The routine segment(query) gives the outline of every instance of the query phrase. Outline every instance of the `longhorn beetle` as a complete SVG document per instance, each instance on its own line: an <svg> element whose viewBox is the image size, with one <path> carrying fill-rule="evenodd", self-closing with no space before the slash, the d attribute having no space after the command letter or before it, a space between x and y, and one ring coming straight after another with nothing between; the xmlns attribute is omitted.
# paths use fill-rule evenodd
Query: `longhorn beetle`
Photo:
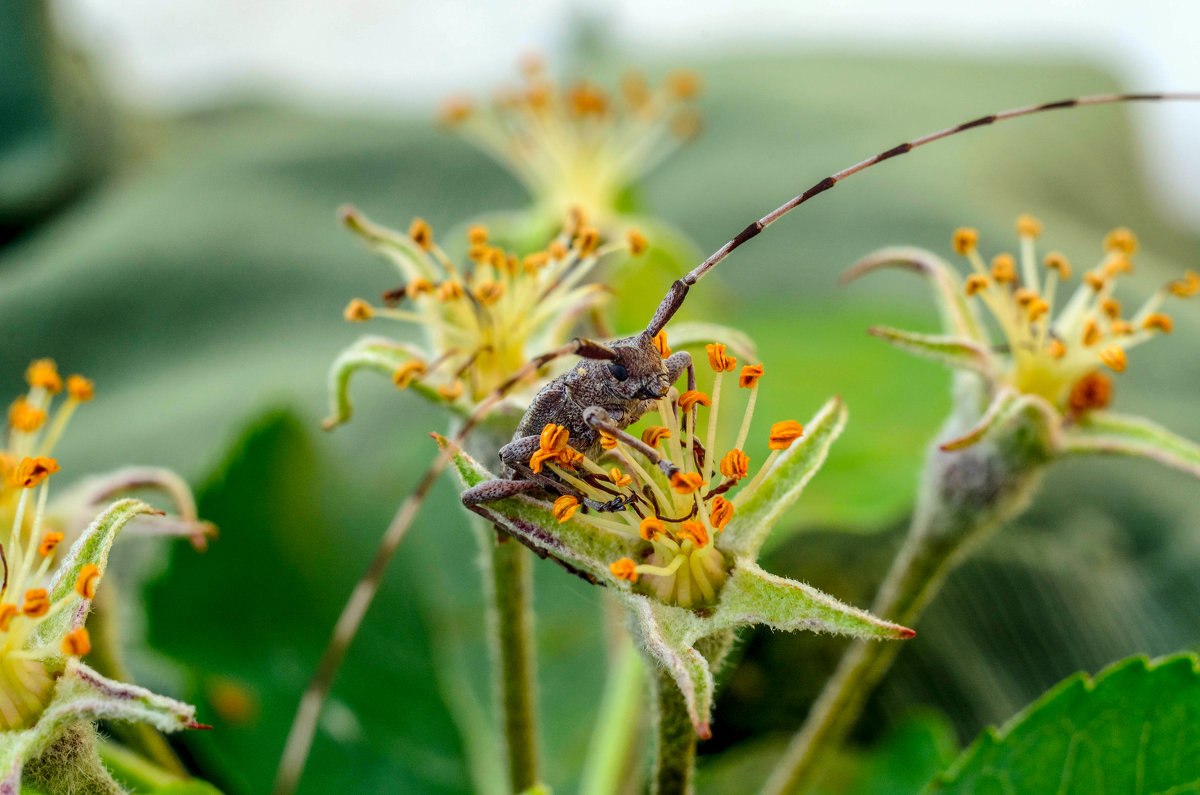
<svg viewBox="0 0 1200 795"><path fill-rule="evenodd" d="M1002 120L1070 107L1140 101L1200 100L1200 93L1097 95L1022 107L991 114L908 141L830 175L742 230L683 278L673 283L643 332L605 344L582 338L532 360L497 390L497 396L560 355L577 355L583 358L579 365L551 381L537 394L522 419L512 441L499 450L504 469L502 478L479 484L463 492L460 498L468 508L531 491L546 490L577 496L584 505L595 510L622 510L625 504L619 498L606 504L587 499L554 477L533 473L528 464L531 455L538 450L540 433L545 426L552 423L568 429L570 446L592 458L598 453L601 433L616 437L640 451L669 476L675 471L671 462L622 429L637 421L687 371L689 389L695 389L695 373L689 353L677 352L663 360L653 340L683 304L690 288L728 255L790 211L856 173L934 141ZM494 405L486 401L481 411Z"/></svg>

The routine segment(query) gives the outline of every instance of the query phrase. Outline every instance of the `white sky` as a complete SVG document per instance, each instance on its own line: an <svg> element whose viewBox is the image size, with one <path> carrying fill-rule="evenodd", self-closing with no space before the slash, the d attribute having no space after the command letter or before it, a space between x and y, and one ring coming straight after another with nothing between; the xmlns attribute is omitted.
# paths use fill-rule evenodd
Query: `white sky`
<svg viewBox="0 0 1200 795"><path fill-rule="evenodd" d="M153 108L186 109L231 91L280 94L297 103L358 109L424 106L461 87L494 82L494 75L509 75L517 56L532 49L552 56L562 49L571 18L588 13L606 20L616 40L632 52L713 52L813 47L847 52L946 53L1089 56L1120 74L1132 90L1200 90L1200 3L1195 0L1090 0L1008 0L999 4L945 0L800 2L796 0L692 0L673 2L642 0L492 0L56 0L59 21L96 56L109 86L128 102ZM1177 105L1136 110L1152 181L1162 186L1166 206L1179 220L1200 224L1200 107Z"/></svg>

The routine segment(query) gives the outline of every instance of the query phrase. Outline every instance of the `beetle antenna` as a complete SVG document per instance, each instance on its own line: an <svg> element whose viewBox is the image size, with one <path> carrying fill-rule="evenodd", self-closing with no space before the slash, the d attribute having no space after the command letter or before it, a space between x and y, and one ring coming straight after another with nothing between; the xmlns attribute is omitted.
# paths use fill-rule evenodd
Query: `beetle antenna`
<svg viewBox="0 0 1200 795"><path fill-rule="evenodd" d="M1176 93L1106 94L1081 97L1016 108L987 115L900 144L826 177L771 212L749 225L671 287L644 333L652 336L662 329L682 304L687 290L736 249L792 210L814 197L830 189L843 180L881 162L909 152L918 147L979 127L986 126L998 121L1026 116L1046 111L1085 106L1131 102L1200 101L1200 92Z"/></svg>

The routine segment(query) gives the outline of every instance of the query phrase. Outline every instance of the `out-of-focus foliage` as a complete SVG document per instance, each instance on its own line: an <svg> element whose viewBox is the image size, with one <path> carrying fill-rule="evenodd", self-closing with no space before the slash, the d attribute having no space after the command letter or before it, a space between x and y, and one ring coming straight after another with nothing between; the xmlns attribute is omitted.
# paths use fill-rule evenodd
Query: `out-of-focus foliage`
<svg viewBox="0 0 1200 795"><path fill-rule="evenodd" d="M419 214L444 231L479 213L522 206L523 192L496 165L424 120L320 118L277 109L240 108L138 126L144 154L113 180L0 252L0 373L18 373L32 354L47 355L95 376L99 395L90 422L75 429L59 457L72 468L115 463L101 456L119 435L129 463L167 464L202 482L201 513L223 529L206 556L173 549L171 570L150 592L149 643L184 667L190 697L221 730L184 740L198 767L229 792L260 792L268 786L291 712L338 610L392 512L434 452L425 432L442 429L440 415L382 382L356 384L357 419L328 438L315 439L329 361L358 331L340 319L347 299L396 286L335 224L334 208L348 200L382 222L402 227ZM1196 242L1164 223L1137 168L1126 109L1091 109L987 128L881 166L807 206L740 250L703 284L681 317L738 325L754 337L778 389L763 390L761 416L793 416L840 392L850 410L849 426L791 523L832 531L801 536L777 549L769 565L853 603L865 603L886 562L884 542L841 532L876 530L902 520L910 504L923 447L945 412L947 375L935 365L912 361L864 334L869 324L932 330L925 285L897 274L839 291L834 276L858 257L885 244L905 243L947 253L953 227L973 223L989 241L1009 240L1011 219L1026 209L1043 218L1051 247L1086 253L1112 225L1130 225L1142 239L1140 290L1195 264ZM1079 462L1054 473L1021 534L1005 532L953 578L874 706L876 726L916 699L932 700L951 715L963 739L1005 718L1076 667L1092 670L1131 652L1172 652L1200 636L1194 606L1200 551L1193 483L1132 462ZM713 250L751 220L835 169L917 134L999 108L1112 88L1111 79L1095 69L961 60L904 61L811 56L695 64L706 82L704 135L649 176L635 201ZM446 481L405 543L335 687L302 791L330 792L343 769L354 769L360 791L468 792L468 764L487 770L485 646L474 544ZM604 677L603 610L595 591L550 566L537 567L538 633L549 784L568 789L577 775ZM834 641L761 636L750 639L719 698L709 756L738 741L794 728L839 645ZM1152 417L1193 438L1200 437L1194 402L1200 367L1188 341L1200 326L1190 307L1176 313L1177 333L1138 357L1117 381L1117 406ZM660 269L619 286L623 330L641 324L673 275ZM296 409L251 423L277 404ZM163 668L143 661L138 671L162 678ZM799 672L796 653L815 655Z"/></svg>

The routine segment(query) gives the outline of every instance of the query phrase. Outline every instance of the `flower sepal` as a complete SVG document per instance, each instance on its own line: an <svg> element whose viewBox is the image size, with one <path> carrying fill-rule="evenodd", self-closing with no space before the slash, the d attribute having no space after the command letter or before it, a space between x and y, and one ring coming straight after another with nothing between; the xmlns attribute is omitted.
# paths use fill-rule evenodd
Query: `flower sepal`
<svg viewBox="0 0 1200 795"><path fill-rule="evenodd" d="M1112 454L1145 458L1200 478L1200 446L1145 418L1104 411L1091 412L1064 432L1060 447L1064 454Z"/></svg>

